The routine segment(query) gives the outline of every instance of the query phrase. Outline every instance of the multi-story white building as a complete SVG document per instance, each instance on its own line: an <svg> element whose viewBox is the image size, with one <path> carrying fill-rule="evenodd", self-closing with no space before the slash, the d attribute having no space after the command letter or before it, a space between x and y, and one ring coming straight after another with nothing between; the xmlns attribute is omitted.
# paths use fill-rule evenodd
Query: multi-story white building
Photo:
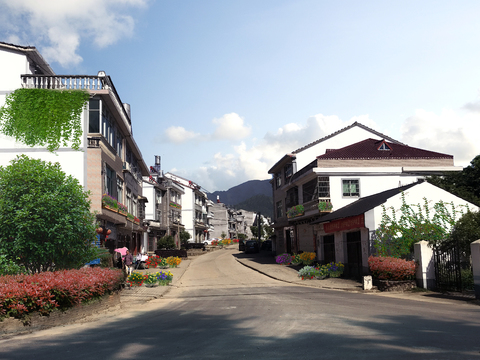
<svg viewBox="0 0 480 360"><path fill-rule="evenodd" d="M374 228L365 229L365 218L349 219L350 225L342 225L335 236L331 237L329 231L336 232L335 227L326 224L331 220L339 220L342 209L352 205L361 199L386 191L410 185L422 180L428 175L441 174L447 171L458 171L462 168L454 166L453 156L410 147L357 123L284 156L268 172L273 175L272 183L273 187L274 209L275 248L277 253L305 251L316 251L318 260L346 262L349 267L356 267L352 273L358 274L364 270L370 249L369 244ZM437 191L431 190L432 200L438 199ZM334 247L329 250L323 246L325 242ZM422 199L411 198L415 203L422 202ZM376 222L370 222L369 227L375 226ZM457 204L465 204L459 198ZM332 253L337 256L332 260ZM423 185L424 189L432 189ZM376 199L385 199L381 196Z"/></svg>
<svg viewBox="0 0 480 360"><path fill-rule="evenodd" d="M101 235L101 241L111 248L126 246L134 253L146 246L143 236L144 229L142 224L144 204L142 193L142 176L147 176L149 172L133 136L129 105L122 103L110 77L101 71L96 75L56 75L37 50L33 47L26 47L0 42L0 106L4 106L6 95L20 88L40 88L52 91L73 90L86 90L90 95L90 99L81 116L82 137L79 151L73 149L69 146L62 146L54 153L49 152L46 147L38 146L30 147L0 133L0 165L5 166L13 159L21 154L47 161L59 163L64 172L75 177L84 188L89 191L92 203L91 210L97 212L97 219L100 226L111 231L107 239ZM114 203L114 207L107 207L103 197L110 197L110 204Z"/></svg>
<svg viewBox="0 0 480 360"><path fill-rule="evenodd" d="M209 206L213 203L208 201L206 193L202 191L201 186L190 180L181 177L171 173L166 173L164 177L182 186L185 190L182 201L182 220L186 231L190 233L192 242L200 243L209 238L209 232L211 228L209 224L212 215L209 211Z"/></svg>

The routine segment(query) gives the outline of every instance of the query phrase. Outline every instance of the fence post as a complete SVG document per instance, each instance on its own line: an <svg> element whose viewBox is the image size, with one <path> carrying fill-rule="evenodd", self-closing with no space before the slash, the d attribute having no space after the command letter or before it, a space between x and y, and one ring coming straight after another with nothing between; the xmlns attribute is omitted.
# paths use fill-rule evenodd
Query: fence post
<svg viewBox="0 0 480 360"><path fill-rule="evenodd" d="M471 249L472 263L472 270L473 274L474 282L475 295L476 299L480 299L480 240L479 240L472 242L470 245Z"/></svg>
<svg viewBox="0 0 480 360"><path fill-rule="evenodd" d="M416 278L418 286L426 289L433 289L435 286L435 272L433 254L433 250L431 246L429 246L428 242L423 240L414 244L414 254L415 260L418 265L416 272Z"/></svg>

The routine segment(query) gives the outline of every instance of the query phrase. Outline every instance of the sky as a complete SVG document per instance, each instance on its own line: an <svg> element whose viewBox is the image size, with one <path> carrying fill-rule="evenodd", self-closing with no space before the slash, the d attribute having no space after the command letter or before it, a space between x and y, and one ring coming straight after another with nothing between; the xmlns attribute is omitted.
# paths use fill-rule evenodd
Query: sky
<svg viewBox="0 0 480 360"><path fill-rule="evenodd" d="M478 136L480 128L480 1L430 1L236 0L0 0L0 41L25 46L35 46L58 75L82 74L95 75L101 70L109 74L123 102L130 104L134 137L147 165L154 165L154 155L160 155L162 169L196 182L209 192L226 190L248 180L272 178L267 172L282 156L357 121L410 146L454 155L456 166L467 166L480 151Z"/></svg>

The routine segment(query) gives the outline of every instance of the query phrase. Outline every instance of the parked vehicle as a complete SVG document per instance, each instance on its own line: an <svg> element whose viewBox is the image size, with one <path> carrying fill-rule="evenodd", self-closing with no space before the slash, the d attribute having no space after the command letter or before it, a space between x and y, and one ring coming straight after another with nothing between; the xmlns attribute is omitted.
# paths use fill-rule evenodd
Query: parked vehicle
<svg viewBox="0 0 480 360"><path fill-rule="evenodd" d="M245 253L258 253L259 251L259 245L257 241L253 240L247 240L245 244Z"/></svg>
<svg viewBox="0 0 480 360"><path fill-rule="evenodd" d="M245 240L240 239L239 242L239 251L245 251Z"/></svg>
<svg viewBox="0 0 480 360"><path fill-rule="evenodd" d="M261 246L261 250L272 251L272 240L267 240L263 241Z"/></svg>

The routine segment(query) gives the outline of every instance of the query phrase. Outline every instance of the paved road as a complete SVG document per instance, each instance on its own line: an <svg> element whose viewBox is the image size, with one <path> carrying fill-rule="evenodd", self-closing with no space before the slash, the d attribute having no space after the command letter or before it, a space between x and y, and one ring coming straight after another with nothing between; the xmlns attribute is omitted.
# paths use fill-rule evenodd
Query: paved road
<svg viewBox="0 0 480 360"><path fill-rule="evenodd" d="M150 301L130 311L93 323L66 326L0 341L0 359L147 359L311 359L480 359L480 307L463 302L449 303L436 303L305 287L279 281L263 275L238 263L230 250L223 250L206 254L192 261L176 287L160 299Z"/></svg>

